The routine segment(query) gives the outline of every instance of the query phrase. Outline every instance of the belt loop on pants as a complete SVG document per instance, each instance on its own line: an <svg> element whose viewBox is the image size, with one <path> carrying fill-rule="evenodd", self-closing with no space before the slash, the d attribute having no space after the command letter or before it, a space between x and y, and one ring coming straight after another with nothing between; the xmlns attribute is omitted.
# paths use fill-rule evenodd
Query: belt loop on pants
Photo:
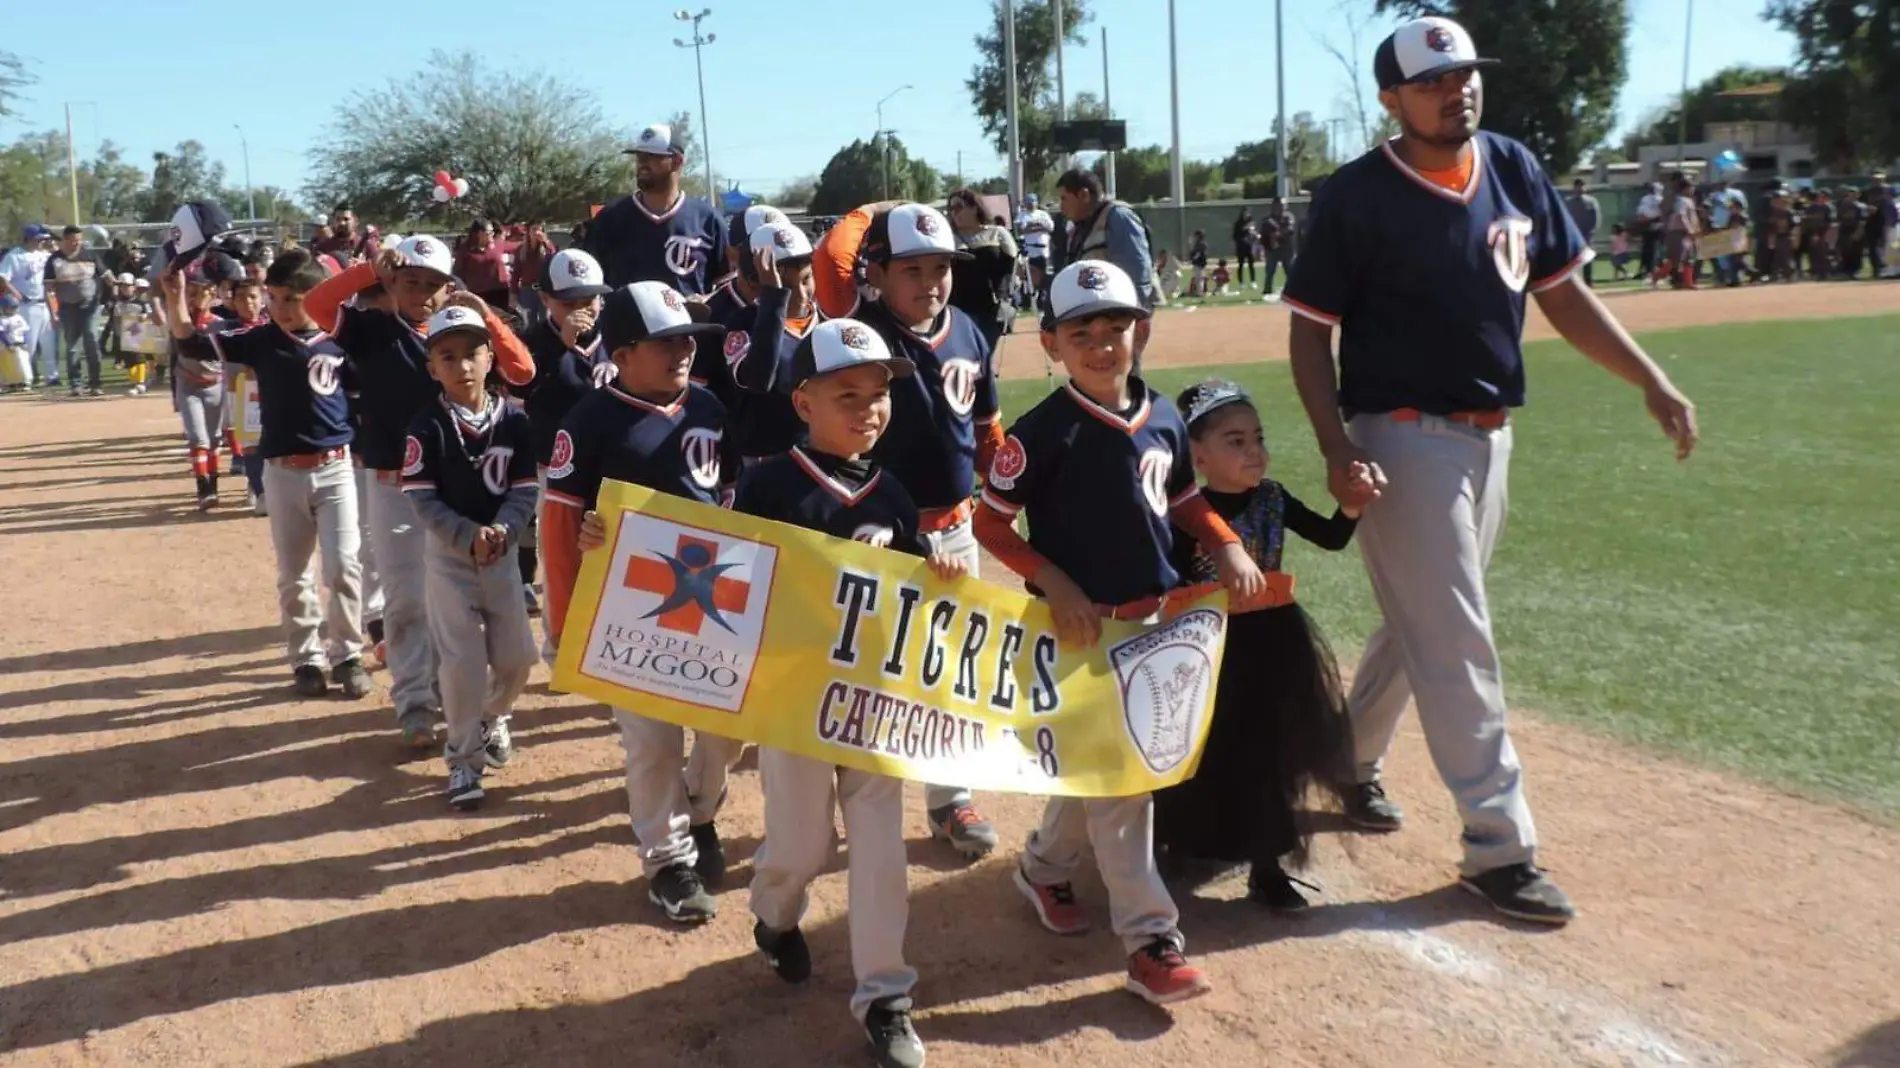
<svg viewBox="0 0 1900 1068"><path fill-rule="evenodd" d="M1387 413L1393 422L1418 423L1428 414L1454 424L1490 431L1502 429L1509 425L1510 418L1508 409L1481 410L1440 414L1436 413L1426 413L1414 408L1399 408Z"/></svg>
<svg viewBox="0 0 1900 1068"><path fill-rule="evenodd" d="M959 527L971 521L973 511L970 500L964 500L957 505L949 508L925 509L920 511L919 527L920 533L939 533Z"/></svg>
<svg viewBox="0 0 1900 1068"><path fill-rule="evenodd" d="M345 446L312 453L300 453L268 458L267 462L271 465L298 470L315 470L337 460L349 457L349 448Z"/></svg>

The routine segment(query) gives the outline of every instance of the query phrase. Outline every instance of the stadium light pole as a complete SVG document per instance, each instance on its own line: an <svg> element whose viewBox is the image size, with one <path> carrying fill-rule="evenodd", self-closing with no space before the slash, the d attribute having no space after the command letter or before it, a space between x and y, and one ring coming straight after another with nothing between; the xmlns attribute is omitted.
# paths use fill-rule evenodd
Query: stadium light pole
<svg viewBox="0 0 1900 1068"><path fill-rule="evenodd" d="M882 199L888 200L890 196L889 175L889 156L888 135L891 131L885 130L882 118L882 107L899 93L914 88L909 83L892 90L876 103L877 130L874 136L874 142L881 142L882 186Z"/></svg>
<svg viewBox="0 0 1900 1068"><path fill-rule="evenodd" d="M1001 0L1001 8L1005 56L1005 92L1008 159L1008 178L1013 209L1020 209L1023 192L1022 185L1020 135L1018 120L1018 89L1014 7L1013 0Z"/></svg>
<svg viewBox="0 0 1900 1068"><path fill-rule="evenodd" d="M713 13L709 7L696 14L683 9L675 11L674 16L677 20L690 23L692 27L692 39L690 43L675 37L673 43L680 48L692 48L694 52L699 92L701 135L709 198L717 211L720 205L710 150L710 132L704 85L702 49L716 40L715 33L700 34L700 23Z"/></svg>
<svg viewBox="0 0 1900 1068"><path fill-rule="evenodd" d="M1288 187L1286 165L1286 106L1285 101L1283 4L1282 0L1275 0L1276 70L1277 93L1276 172L1276 191L1279 198L1285 199Z"/></svg>
<svg viewBox="0 0 1900 1068"><path fill-rule="evenodd" d="M233 127L238 132L240 139L247 191L247 202L248 218L254 222L257 218L254 191L248 157L248 142L241 126L234 123Z"/></svg>
<svg viewBox="0 0 1900 1068"><path fill-rule="evenodd" d="M1108 47L1108 29L1105 25L1100 32L1103 69L1103 103L1106 118L1112 120L1113 112L1110 90ZM1105 158L1106 193L1111 200L1116 195L1116 155L1114 151L1108 151Z"/></svg>
<svg viewBox="0 0 1900 1068"><path fill-rule="evenodd" d="M1066 98L1063 55L1064 49L1064 21L1062 0L1051 0L1051 8L1053 21L1053 35L1057 90L1058 122L1067 122L1068 118ZM1059 157L1061 170L1067 170L1070 164L1070 154L1065 152Z"/></svg>
<svg viewBox="0 0 1900 1068"><path fill-rule="evenodd" d="M1172 144L1171 149L1171 192L1175 202L1177 221L1177 247L1184 247L1187 239L1183 164L1181 154L1176 5L1175 0L1169 0L1168 5Z"/></svg>
<svg viewBox="0 0 1900 1068"><path fill-rule="evenodd" d="M1679 98L1679 126L1677 171L1686 172L1687 97L1688 93L1693 22L1694 0L1688 0L1686 17L1681 88L1681 94Z"/></svg>

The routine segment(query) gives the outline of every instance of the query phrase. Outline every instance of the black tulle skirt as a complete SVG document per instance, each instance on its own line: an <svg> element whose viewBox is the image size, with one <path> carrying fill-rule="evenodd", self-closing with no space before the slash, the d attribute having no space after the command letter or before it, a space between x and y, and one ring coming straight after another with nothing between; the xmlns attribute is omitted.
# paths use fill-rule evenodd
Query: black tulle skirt
<svg viewBox="0 0 1900 1068"><path fill-rule="evenodd" d="M1156 850L1177 861L1272 862L1276 857L1303 852L1306 841L1298 813L1332 798L1331 786L1343 780L1351 761L1350 729L1334 656L1304 611L1296 604L1232 616L1230 622L1213 717L1199 767L1193 779L1155 793Z"/></svg>

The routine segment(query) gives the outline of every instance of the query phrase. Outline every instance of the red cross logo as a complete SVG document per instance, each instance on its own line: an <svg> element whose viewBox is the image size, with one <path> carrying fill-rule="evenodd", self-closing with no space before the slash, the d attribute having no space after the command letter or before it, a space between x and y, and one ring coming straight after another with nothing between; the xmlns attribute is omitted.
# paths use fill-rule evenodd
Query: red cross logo
<svg viewBox="0 0 1900 1068"><path fill-rule="evenodd" d="M716 542L681 534L673 555L654 551L653 557L630 557L623 580L624 588L661 595L661 604L643 618L655 618L662 628L697 636L708 619L731 632L723 613L746 611L751 583L721 576L741 564L716 564L718 549Z"/></svg>

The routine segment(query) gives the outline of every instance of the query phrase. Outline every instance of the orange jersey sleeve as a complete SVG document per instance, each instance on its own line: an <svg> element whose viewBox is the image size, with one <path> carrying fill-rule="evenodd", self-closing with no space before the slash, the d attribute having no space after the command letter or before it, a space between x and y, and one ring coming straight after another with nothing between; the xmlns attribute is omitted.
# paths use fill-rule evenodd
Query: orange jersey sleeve
<svg viewBox="0 0 1900 1068"><path fill-rule="evenodd" d="M873 217L873 209L868 206L859 208L846 215L827 232L814 250L813 273L817 303L826 318L838 318L850 316L857 307L859 294L855 274L859 252Z"/></svg>
<svg viewBox="0 0 1900 1068"><path fill-rule="evenodd" d="M305 311L325 332L334 332L338 324L338 313L342 304L361 291L376 283L378 279L373 263L361 263L327 279L309 291L304 298Z"/></svg>
<svg viewBox="0 0 1900 1068"><path fill-rule="evenodd" d="M504 380L511 385L521 387L531 383L535 376L535 367L532 355L518 336L504 321L490 311L484 315L484 323L491 336L491 347L495 356L495 365Z"/></svg>
<svg viewBox="0 0 1900 1068"><path fill-rule="evenodd" d="M548 606L546 620L549 632L558 643L577 577L580 559L578 538L583 512L580 507L548 497L541 518L540 542L545 571Z"/></svg>
<svg viewBox="0 0 1900 1068"><path fill-rule="evenodd" d="M1216 512L1204 497L1196 493L1170 508L1170 518L1174 525L1193 536L1199 545L1211 551L1229 544L1238 544L1240 540L1223 518Z"/></svg>
<svg viewBox="0 0 1900 1068"><path fill-rule="evenodd" d="M1015 529L1013 518L1005 515L986 502L980 502L975 510L973 526L978 543L1011 570L1026 580L1031 580L1048 561L1033 549Z"/></svg>

